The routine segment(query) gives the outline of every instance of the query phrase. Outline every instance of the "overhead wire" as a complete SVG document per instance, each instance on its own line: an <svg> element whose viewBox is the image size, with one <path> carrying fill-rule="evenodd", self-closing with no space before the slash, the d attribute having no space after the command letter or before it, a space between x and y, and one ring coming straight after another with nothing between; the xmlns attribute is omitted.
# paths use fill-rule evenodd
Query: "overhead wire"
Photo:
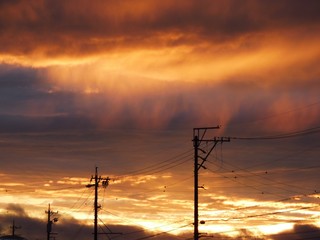
<svg viewBox="0 0 320 240"><path fill-rule="evenodd" d="M235 178L240 178L244 179L248 177L248 175L244 175L240 173L236 172L236 170L238 170L243 171L256 178L258 178L262 180L266 180L273 183L284 186L283 187L275 185L275 188L289 192L295 193L297 194L301 194L301 190L302 190L301 186L297 186L290 184L282 182L276 181L276 180L272 178L266 177L271 171L264 171L263 174L257 174L253 172L247 170L236 166L230 163L226 162L225 161L225 165L228 165L234 168L230 169L229 169L224 166L222 168L221 166L219 167L230 172L234 177ZM299 189L299 191L289 189L284 187L290 187L291 188ZM269 186L269 184L260 182L261 185ZM208 160L206 161L214 165L216 165L216 164ZM311 191L311 189L303 188L306 190ZM259 183L256 179L255 182L255 183Z"/></svg>
<svg viewBox="0 0 320 240"><path fill-rule="evenodd" d="M146 230L151 231L155 231L153 230L158 229L163 227L167 227L178 223L185 222L185 218L184 220L180 220L169 223L155 227L151 228L145 228L141 230L132 231L127 233L123 233L121 236L125 236L134 234L144 232ZM122 216L120 216L110 211L109 211L102 209L102 211L104 211L123 220L124 217ZM124 218L127 220L123 221L134 225L137 223L128 218ZM120 236L116 236L114 239L119 238L117 237L121 237Z"/></svg>
<svg viewBox="0 0 320 240"><path fill-rule="evenodd" d="M319 143L317 143L311 146L308 146L308 147L298 151L290 154L284 157L281 157L274 159L267 160L263 162L253 164L246 167L247 170L253 168L263 166L272 163L277 162L288 159L294 157L296 157L309 151L320 147Z"/></svg>
<svg viewBox="0 0 320 240"><path fill-rule="evenodd" d="M236 221L245 219L254 218L258 218L269 216L285 214L299 211L304 210L315 209L319 208L319 205L313 205L313 206L294 208L285 210L269 212L258 214L253 214L245 215L240 217L238 216L236 217L220 218L219 221L222 221L227 222L232 220L236 220ZM217 220L218 219L206 219L205 222L216 222ZM271 219L265 219L269 221ZM232 233L235 230L231 230ZM302 214L305 215L306 213ZM290 222L293 220L289 221ZM225 233L224 231L223 233Z"/></svg>
<svg viewBox="0 0 320 240"><path fill-rule="evenodd" d="M303 129L305 130L296 131L280 134L271 135L265 136L244 137L229 137L230 139L237 140L272 140L289 138L293 138L302 136L307 135L318 133L320 132L320 127L312 127L314 128Z"/></svg>
<svg viewBox="0 0 320 240"><path fill-rule="evenodd" d="M240 178L248 177L246 176L242 176L242 174L236 173L234 168L236 168L246 172L250 175L261 178L261 179L265 179L269 181L283 186L292 188L299 189L299 191L281 187L279 186L275 186L276 188L287 191L290 191L294 193L301 193L301 187L286 183L280 182L265 176L265 174L262 175L250 172L250 171L245 168L243 168L237 167L234 165L230 163L225 162L226 165L230 165L234 169L229 169L224 166L217 166L231 172L234 178L233 177L232 181L235 181L234 177L235 178L242 177ZM223 175L220 173L219 172L220 177L232 179L230 177ZM208 160L206 162L216 165L218 165ZM262 183L262 185L270 186L268 184ZM306 190L311 191L310 187ZM219 160L219 159L216 155L215 158ZM269 171L265 171L266 173L271 172ZM254 186L249 186L255 188L257 188ZM213 171L209 169L212 173ZM316 189L311 189L314 190Z"/></svg>
<svg viewBox="0 0 320 240"><path fill-rule="evenodd" d="M304 193L300 193L299 195L295 195L292 197L287 198L287 197L277 201L277 202L281 202L295 199L298 196L310 196L316 194L320 194L315 190L311 192L313 193L306 194ZM232 211L237 210L241 210L256 207L261 207L261 205L259 203L258 205L254 205L249 207L240 208L232 209ZM244 185L245 187L249 187L259 191L260 192L261 190L255 186L250 185L246 184L240 182L240 184ZM234 181L239 182L236 179L224 176L225 175L220 175L224 178L228 178ZM280 196L278 194L268 193L276 196ZM207 170L211 171L210 169ZM218 174L217 172L216 174Z"/></svg>
<svg viewBox="0 0 320 240"><path fill-rule="evenodd" d="M140 240L152 238L160 235L166 234L173 231L183 228L187 227L188 226L193 225L191 224L187 224L176 228L170 229L172 230L165 231L158 233L143 237L135 239L136 240Z"/></svg>
<svg viewBox="0 0 320 240"><path fill-rule="evenodd" d="M294 137L312 133L319 132L318 128L313 128L315 129L309 129L302 131L295 132L288 134L277 135L264 137L260 137L250 138L251 139L260 139L258 140L267 139L276 139L283 138ZM142 170L150 170L150 168L153 170L155 170L151 168L155 166L152 166ZM159 167L159 164L158 166L155 167ZM155 172L157 172L158 171L153 171ZM142 172L139 173L143 173L143 171ZM232 138L235 139L237 138ZM161 171L160 168L159 170ZM244 139L243 137L242 139Z"/></svg>
<svg viewBox="0 0 320 240"><path fill-rule="evenodd" d="M314 128L306 129L304 130L287 133L283 134L270 136L258 137L230 137L230 139L252 140L264 140L269 139L267 140L275 139L284 138L301 136L302 135L309 134L317 132L320 132L320 127L316 127ZM281 183L284 185L292 187L297 188L297 187L290 184ZM251 174L256 176L261 177L260 175L255 174L243 169L240 169L246 171ZM270 180L270 179L263 177L266 179L275 183L282 184L274 180ZM287 189L281 188L283 190L286 190L287 192ZM292 192L298 193L300 193L296 191L294 191ZM226 170L229 170L225 168L223 168ZM280 189L280 188L281 187L276 187ZM209 169L209 170L213 172L213 171ZM209 162L211 161L206 160ZM293 190L288 190L291 191Z"/></svg>
<svg viewBox="0 0 320 240"><path fill-rule="evenodd" d="M268 205L269 204L265 205L261 202L259 202L259 203L248 206L240 207L235 208L227 209L219 213L223 214L231 212L236 212L236 214L239 214L239 211L248 210L252 211L253 209L258 208L267 207L271 207ZM295 195L288 197L276 200L271 201L267 201L267 203L271 203L270 202L275 204L280 203L282 203L294 200L294 201L298 201L297 199L301 198L302 197L308 197L320 194L317 192L313 192L311 193L306 193L302 195ZM206 217L206 215L203 215L203 217ZM315 205L312 206L316 207ZM314 204L313 202L312 204Z"/></svg>
<svg viewBox="0 0 320 240"><path fill-rule="evenodd" d="M170 169L174 168L183 164L190 161L191 159L189 158L187 159L183 159L169 164L165 166L167 167L162 166L161 168L155 169L151 171L152 170L143 173L143 174L144 174L151 175L158 173L163 172ZM137 175L139 175L142 174L141 172L140 174Z"/></svg>
<svg viewBox="0 0 320 240"><path fill-rule="evenodd" d="M277 114L267 115L260 118L254 119L244 122L242 122L234 123L230 125L231 127L240 125L249 124L257 122L264 121L268 119L278 117L282 115L284 115L295 112L309 108L313 107L320 104L320 101L317 101L310 103L303 106L291 109Z"/></svg>
<svg viewBox="0 0 320 240"><path fill-rule="evenodd" d="M320 229L315 229L317 230L300 231L296 231L292 232L294 230L289 230L275 234L264 234L260 233L257 237L257 239L261 239L258 237L265 237L269 239L269 238L273 236L275 237L279 236L280 237L284 235L285 235L304 234L318 232L320 232ZM240 228L236 228L232 230L214 232L213 234L223 235L223 239L238 239L238 237L241 237L241 239L247 238L251 239L254 237L255 240L256 238L249 233L248 236L244 235L233 237L235 236L227 236L226 234L234 233L238 233L242 231L244 229ZM258 227L256 226L246 226L245 230L246 229L250 230L249 231ZM298 239L294 239L290 238L292 240L296 240ZM296 222L294 221L289 221L292 222ZM190 240L192 239L194 238L190 238ZM209 237L212 238L213 236ZM291 232L286 232L289 231Z"/></svg>
<svg viewBox="0 0 320 240"><path fill-rule="evenodd" d="M223 221L238 220L246 219L251 218L261 217L265 216L276 215L280 214L289 213L297 211L310 209L319 208L319 205L313 205L315 206L303 207L293 209L289 209L280 211L276 211L272 212L257 214L250 215L239 217L235 217L224 219L222 219ZM215 221L210 219L206 221Z"/></svg>
<svg viewBox="0 0 320 240"><path fill-rule="evenodd" d="M273 195L275 196L284 198L286 196L278 194L277 194L267 191L263 191L260 189L252 185L249 185L245 183L241 182L236 178L232 177L228 177L222 174L216 172L207 167L206 168L207 170L222 177L237 183L250 188L253 189L261 194L266 194Z"/></svg>
<svg viewBox="0 0 320 240"><path fill-rule="evenodd" d="M78 209L80 209L88 200L93 193L94 192L89 191L88 190L87 188L84 188L83 192L81 194L73 204L68 210L68 212L72 212L78 202L80 202L80 199L82 199L84 195L85 192L88 191L88 195L87 194L87 198L86 196L84 201L81 201L83 202L79 205Z"/></svg>
<svg viewBox="0 0 320 240"><path fill-rule="evenodd" d="M296 200L300 196L304 196L304 197L308 196L317 195L320 193L316 191L313 192L308 194L295 195L291 197L285 197L275 202L282 202L292 200ZM236 211L238 215L240 213L237 211L250 209L258 207L259 209L262 205L261 204L257 204L255 205L244 207L238 208L226 210L221 213L225 213L224 214L229 212ZM248 187L255 189L256 189L260 190L254 186L249 185L241 183L242 184ZM276 196L280 196L282 195L266 192L262 193L264 194L265 193ZM319 207L319 205L314 205L311 207L305 207L305 209ZM246 217L258 217L259 215L252 216L250 215L246 215ZM301 207L301 209L304 209L304 207ZM236 221L236 217L231 219L235 219ZM269 215L269 212L268 214L265 215ZM309 204L311 204L310 202ZM298 208L297 210L299 210ZM262 214L261 216L263 216Z"/></svg>
<svg viewBox="0 0 320 240"><path fill-rule="evenodd" d="M79 227L78 231L75 232L72 239L77 239L78 237L78 236L85 226L84 224L81 224ZM92 212L88 212L86 219L87 220L88 220L91 213Z"/></svg>
<svg viewBox="0 0 320 240"><path fill-rule="evenodd" d="M263 140L266 139L276 139L283 138L294 137L303 135L308 134L319 132L319 128L312 128L314 129L309 129L302 131L295 132L288 134L284 134L271 136L263 137L258 137L250 138L251 139ZM168 160L166 161L164 161L158 164L154 164L154 165L139 170L132 173L133 175L140 174L145 174L148 172L156 173L160 171L166 170L168 166L170 168L176 165L172 165L172 163L169 164L163 164L168 161L170 160ZM232 138L233 139L239 139L241 138ZM241 139L245 139L247 140L248 138L242 138ZM178 162L178 166L179 165L182 163ZM155 237L153 236L155 235L147 237ZM141 238L144 239L146 238Z"/></svg>
<svg viewBox="0 0 320 240"><path fill-rule="evenodd" d="M279 196L284 197L281 195L272 193L272 192L261 191L261 189L259 188L256 187L258 186L249 185L245 183L240 182L237 178L225 176L224 174L218 173L214 171L209 168L205 167L205 169L209 170L209 171L218 175L223 178L226 178L232 181L240 184L246 187L248 187L258 191L264 194L266 193L271 194L277 196ZM292 192L297 193L301 195L305 196L307 195L300 192L302 191L294 191ZM284 185L292 187L292 185L288 184L284 184ZM282 184L276 181L274 181L275 183L280 184ZM207 160L209 163L213 163L211 161ZM262 184L268 186L271 184ZM254 173L254 174L252 175L257 176L255 175L260 176ZM283 188L280 189L284 190L288 190ZM287 199L287 197L286 197L281 200ZM229 171L229 169L226 169L225 167L223 168ZM250 175L252 173L248 171ZM315 193L317 193L317 191L312 192ZM232 174L235 175L234 171ZM294 187L296 187L295 185ZM310 190L309 188L308 190ZM253 207L255 207L254 205Z"/></svg>
<svg viewBox="0 0 320 240"><path fill-rule="evenodd" d="M111 237L110 239L109 234L113 234L113 233L110 228L106 225L100 217L98 218L99 220L109 232L110 233L105 232L103 228L99 225L99 227L107 237L109 240L111 240Z"/></svg>
<svg viewBox="0 0 320 240"><path fill-rule="evenodd" d="M134 176L144 174L151 174L160 172L163 170L167 170L171 168L171 167L175 167L184 163L185 162L185 158L190 156L190 152L193 151L192 149L165 160L158 163L155 163L149 166L143 168L128 172L126 174L120 175L117 177Z"/></svg>
<svg viewBox="0 0 320 240"><path fill-rule="evenodd" d="M275 201L276 202L282 202L291 200L295 200L297 197L302 196L308 196L320 194L317 192L313 192L308 194L295 195L291 197L287 197L287 196L284 197L279 200ZM259 204L255 204L255 205L243 207L232 209L226 210L222 212L225 213L232 211L236 211L237 212L241 210L245 210L254 208L259 207L259 208L263 205ZM281 196L282 198L282 195L278 194L276 194L268 192L260 192L263 194L267 194L277 196ZM261 191L261 190L253 186L241 183L242 184L248 187L252 188L256 190ZM236 180L231 179L234 181ZM315 207L314 205L313 208ZM239 214L238 212L237 214Z"/></svg>
<svg viewBox="0 0 320 240"><path fill-rule="evenodd" d="M268 236L285 236L299 234L299 235L302 234L314 233L319 232L320 234L320 229L316 229L314 230L302 231L286 232L281 232L277 234L272 234ZM301 240L306 239L311 239L309 238L301 238ZM317 239L318 239L318 237L314 238ZM298 239L293 239L296 240Z"/></svg>

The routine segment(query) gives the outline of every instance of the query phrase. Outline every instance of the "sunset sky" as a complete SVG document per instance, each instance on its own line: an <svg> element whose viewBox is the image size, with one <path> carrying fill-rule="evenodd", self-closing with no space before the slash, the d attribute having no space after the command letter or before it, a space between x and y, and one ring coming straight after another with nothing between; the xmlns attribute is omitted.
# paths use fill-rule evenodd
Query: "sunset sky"
<svg viewBox="0 0 320 240"><path fill-rule="evenodd" d="M146 239L193 239L193 128L221 126L220 130L210 130L205 137L231 137L231 141L216 146L199 172L199 220L206 222L198 227L204 239L320 239L320 94L320 1L279 0L275 1L240 0L90 0L28 0L0 0L0 235L9 234L12 221L22 228L15 231L30 240L46 240L46 211L50 202L53 211L59 211L59 221L52 226L59 240L92 240L94 190L86 187L97 166L100 176L112 178L108 187L99 189L99 216L100 232L123 233L110 235L99 235L99 239L131 240ZM200 149L209 151L212 143L201 143Z"/></svg>

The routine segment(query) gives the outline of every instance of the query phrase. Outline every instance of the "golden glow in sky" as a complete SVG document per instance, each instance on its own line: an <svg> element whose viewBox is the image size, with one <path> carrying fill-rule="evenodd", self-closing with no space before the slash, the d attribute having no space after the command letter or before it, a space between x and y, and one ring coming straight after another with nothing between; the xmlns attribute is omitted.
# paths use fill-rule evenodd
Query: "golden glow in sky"
<svg viewBox="0 0 320 240"><path fill-rule="evenodd" d="M53 210L59 212L59 222L53 225L61 240L88 239L92 234L94 192L92 188L86 188L95 167L99 167L99 174L112 178L107 188L99 188L99 210L101 230L124 233L108 239L193 239L193 161L192 128L222 125L212 136L234 136L230 143L217 144L199 173L199 210L200 232L209 238L284 239L319 239L319 171L320 83L320 34L319 1L284 0L273 2L227 0L223 1L191 1L162 0L117 1L113 0L23 1L0 1L0 179L0 235L9 233L12 217L22 226L21 234L29 239L45 239L46 217L44 212L50 203ZM204 151L209 152L212 145L205 143L199 147Z"/></svg>

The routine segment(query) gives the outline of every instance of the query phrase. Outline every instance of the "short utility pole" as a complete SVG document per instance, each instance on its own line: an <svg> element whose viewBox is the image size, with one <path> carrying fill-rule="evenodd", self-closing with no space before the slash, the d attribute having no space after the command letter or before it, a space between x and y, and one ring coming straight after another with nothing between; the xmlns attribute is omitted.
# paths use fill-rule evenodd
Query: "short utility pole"
<svg viewBox="0 0 320 240"><path fill-rule="evenodd" d="M98 238L98 209L102 207L98 204L98 191L99 183L102 182L102 186L106 188L108 186L110 179L109 177L105 178L98 176L98 167L96 167L95 170L95 175L91 177L91 179L90 181L94 180L94 182L93 184L89 184L85 187L91 188L89 187L94 187L95 189L94 209L94 240L97 240Z"/></svg>
<svg viewBox="0 0 320 240"><path fill-rule="evenodd" d="M47 240L50 240L52 233L53 235L52 230L52 224L57 222L59 218L55 217L53 217L59 213L57 212L55 212L51 211L50 207L50 203L48 206L48 211L45 211L45 212L47 215Z"/></svg>
<svg viewBox="0 0 320 240"><path fill-rule="evenodd" d="M207 131L220 128L220 126L215 126L217 127L213 127L195 128L193 130L193 135L194 157L194 240L199 240L200 236L198 226L199 228L199 224L198 201L198 188L199 190L198 177L200 168L205 168L203 165L212 151L218 143L226 142L230 142L230 138L221 137L217 138L218 137L210 138L205 139ZM200 148L199 148L202 142L209 143L213 143L213 145L210 150L206 152ZM199 157L202 161L199 165ZM201 152L201 154L199 154L199 149Z"/></svg>
<svg viewBox="0 0 320 240"><path fill-rule="evenodd" d="M20 229L21 228L19 225L19 227L15 225L15 221L13 220L12 226L9 228L12 228L12 236L14 240L15 236L15 231L16 229Z"/></svg>

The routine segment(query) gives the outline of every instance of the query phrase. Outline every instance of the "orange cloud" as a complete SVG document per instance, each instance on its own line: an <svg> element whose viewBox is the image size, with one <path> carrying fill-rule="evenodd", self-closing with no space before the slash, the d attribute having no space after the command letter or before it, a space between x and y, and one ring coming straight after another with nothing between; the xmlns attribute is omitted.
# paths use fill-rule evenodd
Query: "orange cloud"
<svg viewBox="0 0 320 240"><path fill-rule="evenodd" d="M27 5L24 1L5 2L1 4L0 17L2 25L2 33L0 39L1 61L21 63L28 65L55 64L65 60L72 62L78 62L85 59L107 54L111 52L126 51L134 49L153 49L201 45L203 43L210 43L214 46L222 42L248 35L267 34L273 31L280 35L285 31L295 31L302 28L307 32L318 28L318 3L313 1L305 8L301 9L295 0L287 4L280 2L270 4L247 1L241 4L233 0L221 2L204 1L200 3L196 1L181 2L173 1L140 1L132 5L131 1L116 1L112 0L104 1L97 0L92 3L81 1L56 2L52 1L29 1Z"/></svg>

